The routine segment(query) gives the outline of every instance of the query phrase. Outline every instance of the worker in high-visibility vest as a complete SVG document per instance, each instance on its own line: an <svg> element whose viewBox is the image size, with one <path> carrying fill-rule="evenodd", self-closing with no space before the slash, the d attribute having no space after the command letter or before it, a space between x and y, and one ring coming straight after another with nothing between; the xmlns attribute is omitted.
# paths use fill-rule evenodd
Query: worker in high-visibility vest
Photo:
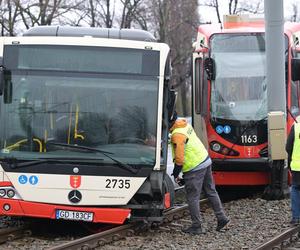
<svg viewBox="0 0 300 250"><path fill-rule="evenodd" d="M193 127L184 119L177 119L176 110L173 115L169 120L169 128L171 135L171 142L174 164L173 175L175 179L179 184L184 182L186 193L186 197L189 208L192 221L192 225L189 227L182 230L183 232L191 234L200 234L205 233L201 225L201 219L199 202L202 189L202 187L211 203L218 222L216 230L219 231L224 228L229 224L229 218L225 215L223 207L218 194L216 190L212 174L211 164L212 162L207 151L194 131ZM180 172L183 172L183 182L179 177Z"/></svg>
<svg viewBox="0 0 300 250"><path fill-rule="evenodd" d="M291 206L292 216L291 223L292 225L296 225L300 224L300 123L295 122L292 127L288 136L286 146L286 150L288 154L288 165L290 168L292 176L291 195ZM300 120L298 116L296 121Z"/></svg>

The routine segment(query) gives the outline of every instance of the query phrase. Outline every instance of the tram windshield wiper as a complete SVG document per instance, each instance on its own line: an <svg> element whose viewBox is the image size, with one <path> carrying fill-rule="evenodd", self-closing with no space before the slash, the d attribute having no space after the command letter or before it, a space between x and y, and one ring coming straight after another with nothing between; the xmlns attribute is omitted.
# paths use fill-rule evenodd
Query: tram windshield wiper
<svg viewBox="0 0 300 250"><path fill-rule="evenodd" d="M136 169L132 166L128 164L122 162L110 156L110 154L114 154L114 153L98 149L90 147L82 146L74 144L61 143L59 142L48 141L46 144L57 146L65 147L68 148L72 148L86 151L100 153L102 154L113 161L113 162L117 163L117 165L133 173L137 173L138 170Z"/></svg>

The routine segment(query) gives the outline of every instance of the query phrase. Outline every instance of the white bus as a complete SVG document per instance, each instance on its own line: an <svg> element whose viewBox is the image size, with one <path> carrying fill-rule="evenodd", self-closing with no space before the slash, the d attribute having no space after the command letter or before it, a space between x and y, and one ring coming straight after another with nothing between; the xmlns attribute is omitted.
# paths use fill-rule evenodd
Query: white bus
<svg viewBox="0 0 300 250"><path fill-rule="evenodd" d="M156 221L161 220L163 210L172 206L174 195L174 187L170 177L166 174L168 137L168 116L172 111L174 96L169 87L169 45L156 42L151 34L143 30L110 29L49 26L32 28L21 37L4 37L0 43L0 51L3 56L0 69L1 76L0 89L1 94L0 117L0 215L21 216L121 224L127 221L143 220Z"/></svg>

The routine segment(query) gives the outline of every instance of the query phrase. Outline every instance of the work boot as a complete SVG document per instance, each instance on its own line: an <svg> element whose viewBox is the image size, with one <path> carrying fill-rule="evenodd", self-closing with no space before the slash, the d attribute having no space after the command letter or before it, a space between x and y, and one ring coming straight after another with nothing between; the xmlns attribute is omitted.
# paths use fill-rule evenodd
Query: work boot
<svg viewBox="0 0 300 250"><path fill-rule="evenodd" d="M216 231L220 231L222 229L226 229L228 226L230 222L230 219L226 218L227 219L219 220L216 228Z"/></svg>
<svg viewBox="0 0 300 250"><path fill-rule="evenodd" d="M202 228L201 225L199 226L191 226L187 228L183 229L182 228L182 232L195 235L204 234L205 234L205 232Z"/></svg>

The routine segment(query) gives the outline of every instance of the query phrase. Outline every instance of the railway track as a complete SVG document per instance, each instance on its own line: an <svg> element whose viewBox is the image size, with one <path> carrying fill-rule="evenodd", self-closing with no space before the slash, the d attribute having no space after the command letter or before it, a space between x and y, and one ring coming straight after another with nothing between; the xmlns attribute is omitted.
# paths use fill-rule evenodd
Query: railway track
<svg viewBox="0 0 300 250"><path fill-rule="evenodd" d="M292 227L286 230L280 234L276 236L270 240L261 245L254 249L257 250L280 250L278 249L293 250L300 249L300 240L299 235L300 237L300 225L298 226ZM292 246L296 244L297 243L299 243L295 246Z"/></svg>
<svg viewBox="0 0 300 250"><path fill-rule="evenodd" d="M72 250L76 249L85 250L92 249L103 246L112 242L120 240L126 237L132 236L140 230L140 225L130 224L126 224L128 225L123 225L115 227L111 229L98 233L92 234L88 236L84 237L59 245L49 248L49 250ZM160 224L156 224L153 226L158 227L165 224L168 224L185 217L189 214L187 204L183 204L185 205L180 205L165 212L163 222ZM208 199L202 199L200 202L201 206L207 203Z"/></svg>
<svg viewBox="0 0 300 250"><path fill-rule="evenodd" d="M10 241L12 241L21 238L30 236L32 234L31 231L28 226L19 226L21 227L16 227L0 229L0 244Z"/></svg>

